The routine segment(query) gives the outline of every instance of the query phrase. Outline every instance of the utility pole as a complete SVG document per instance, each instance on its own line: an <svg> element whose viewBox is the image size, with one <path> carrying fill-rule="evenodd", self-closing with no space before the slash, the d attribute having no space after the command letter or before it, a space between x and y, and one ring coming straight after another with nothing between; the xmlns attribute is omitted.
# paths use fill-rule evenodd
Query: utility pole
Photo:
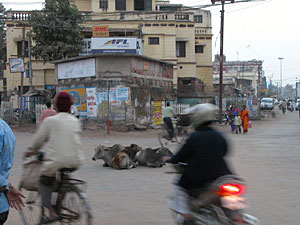
<svg viewBox="0 0 300 225"><path fill-rule="evenodd" d="M22 124L23 107L23 93L24 77L24 72L21 72L21 84L19 96L20 98L20 107L19 122L19 126L23 125ZM23 24L22 29L22 55L23 61L24 63L25 53L25 24Z"/></svg>
<svg viewBox="0 0 300 225"><path fill-rule="evenodd" d="M219 122L222 123L222 114L223 92L223 70L224 56L223 52L224 36L224 15L225 11L224 6L226 1L231 1L232 4L235 1L233 0L211 0L212 4L215 4L216 1L220 1L222 5L221 16L221 20L220 39L220 68L219 87Z"/></svg>
<svg viewBox="0 0 300 225"><path fill-rule="evenodd" d="M32 72L31 57L31 40L29 37L28 44L28 59L29 57L28 65L29 79L30 87L29 92L31 93L33 89L32 84Z"/></svg>
<svg viewBox="0 0 300 225"><path fill-rule="evenodd" d="M280 60L280 95L283 95L282 82L282 60L285 58L282 57L277 58Z"/></svg>

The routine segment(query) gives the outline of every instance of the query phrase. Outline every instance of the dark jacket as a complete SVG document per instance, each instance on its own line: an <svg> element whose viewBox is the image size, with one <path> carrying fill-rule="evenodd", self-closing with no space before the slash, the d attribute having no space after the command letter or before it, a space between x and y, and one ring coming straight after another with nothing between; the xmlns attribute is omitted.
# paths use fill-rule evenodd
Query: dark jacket
<svg viewBox="0 0 300 225"><path fill-rule="evenodd" d="M217 131L209 127L203 127L192 133L183 146L176 155L175 155L168 161L171 163L185 162L188 163L188 167L185 169L183 174L179 182L179 185L188 190L190 190L203 187L206 184L213 181L217 178L224 175L228 174L232 174L226 163L224 159L228 151L228 146L226 141L224 137Z"/></svg>

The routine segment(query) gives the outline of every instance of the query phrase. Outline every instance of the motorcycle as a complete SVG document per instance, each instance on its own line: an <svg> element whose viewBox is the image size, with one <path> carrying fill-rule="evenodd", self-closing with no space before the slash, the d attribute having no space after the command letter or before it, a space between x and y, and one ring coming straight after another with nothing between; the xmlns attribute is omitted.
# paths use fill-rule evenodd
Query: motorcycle
<svg viewBox="0 0 300 225"><path fill-rule="evenodd" d="M288 107L286 108L291 112L295 111L294 110L294 105L290 103Z"/></svg>
<svg viewBox="0 0 300 225"><path fill-rule="evenodd" d="M173 217L176 224L181 225L228 225L258 225L259 223L258 219L250 215L244 213L243 211L246 207L244 194L246 187L244 181L240 178L234 175L225 175L217 179L210 185L204 190L194 190L191 195L189 202L189 207L190 205L192 219L187 222L184 219L181 215L175 211L173 211ZM184 170L181 169L175 173L180 173ZM183 167L180 164L179 167ZM178 164L176 167L178 168Z"/></svg>

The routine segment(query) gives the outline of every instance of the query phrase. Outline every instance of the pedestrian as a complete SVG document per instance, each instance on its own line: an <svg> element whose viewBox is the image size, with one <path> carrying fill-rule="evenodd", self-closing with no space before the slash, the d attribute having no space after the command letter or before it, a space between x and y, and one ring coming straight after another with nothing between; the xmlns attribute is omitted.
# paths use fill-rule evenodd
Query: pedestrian
<svg viewBox="0 0 300 225"><path fill-rule="evenodd" d="M236 113L234 109L233 111L233 107L230 107L229 116L230 124L231 128L231 132L234 133L235 128L234 121L235 115Z"/></svg>
<svg viewBox="0 0 300 225"><path fill-rule="evenodd" d="M284 99L281 105L283 115L285 115L286 110L287 108L287 104L285 99Z"/></svg>
<svg viewBox="0 0 300 225"><path fill-rule="evenodd" d="M13 133L7 123L0 119L0 137L1 135L0 142L0 225L3 225L6 221L8 217L10 207L14 208L18 210L21 209L24 204L22 199L25 196L21 192L10 183L8 182L8 178L10 173L10 169L12 168L14 157L14 152L16 139Z"/></svg>
<svg viewBox="0 0 300 225"><path fill-rule="evenodd" d="M249 114L247 108L246 110L246 105L244 105L240 115L242 123L243 129L243 133L247 133L248 131L248 126Z"/></svg>
<svg viewBox="0 0 300 225"><path fill-rule="evenodd" d="M56 111L51 108L51 102L52 101L48 100L46 102L47 109L43 110L42 113L40 121L40 125L42 123L44 119L51 116L55 116L57 114Z"/></svg>
<svg viewBox="0 0 300 225"><path fill-rule="evenodd" d="M172 120L175 116L176 115L174 109L171 107L169 102L167 102L167 107L165 107L162 114L163 122L167 125L169 136L169 140L172 140L174 136L174 129Z"/></svg>
<svg viewBox="0 0 300 225"><path fill-rule="evenodd" d="M236 114L234 122L236 133L237 135L239 131L240 134L241 132L241 125L242 123L241 118L238 112L237 115Z"/></svg>
<svg viewBox="0 0 300 225"><path fill-rule="evenodd" d="M51 203L52 188L55 183L56 177L56 173L61 169L66 168L74 171L78 169L84 160L84 156L80 146L81 146L80 134L82 130L79 120L70 114L70 108L72 104L72 98L67 92L60 92L56 99L56 107L58 112L57 116L53 116L46 119L34 137L32 145L29 152L25 152L25 158L35 154L45 145L43 149L44 155L44 161L42 165L40 173L41 175L39 182L39 193L41 194L42 202L42 206L47 208L49 212L49 217L42 217L42 223L45 224L50 223L60 219Z"/></svg>
<svg viewBox="0 0 300 225"><path fill-rule="evenodd" d="M76 106L74 104L72 105L70 110L71 114L72 115L79 119L79 117L80 117Z"/></svg>

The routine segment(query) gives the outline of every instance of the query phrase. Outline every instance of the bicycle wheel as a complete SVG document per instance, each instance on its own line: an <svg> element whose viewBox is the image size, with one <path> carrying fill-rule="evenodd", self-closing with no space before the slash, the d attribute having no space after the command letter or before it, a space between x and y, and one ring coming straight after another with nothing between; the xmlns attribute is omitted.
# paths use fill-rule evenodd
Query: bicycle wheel
<svg viewBox="0 0 300 225"><path fill-rule="evenodd" d="M92 225L92 218L91 209L89 205L85 196L85 193L83 193L77 188L72 188L72 190L63 193L60 210L59 214L62 219L62 224L83 225Z"/></svg>
<svg viewBox="0 0 300 225"><path fill-rule="evenodd" d="M31 191L27 191L24 189L20 188L20 190L26 197L25 203L25 207L21 210L20 209L19 214L24 225L37 225L41 224L41 220L43 211L41 201L41 197L39 193L40 192Z"/></svg>
<svg viewBox="0 0 300 225"><path fill-rule="evenodd" d="M161 146L163 147L167 145L169 141L168 139L169 135L166 129L164 128L163 128L159 131L158 136L158 140Z"/></svg>

